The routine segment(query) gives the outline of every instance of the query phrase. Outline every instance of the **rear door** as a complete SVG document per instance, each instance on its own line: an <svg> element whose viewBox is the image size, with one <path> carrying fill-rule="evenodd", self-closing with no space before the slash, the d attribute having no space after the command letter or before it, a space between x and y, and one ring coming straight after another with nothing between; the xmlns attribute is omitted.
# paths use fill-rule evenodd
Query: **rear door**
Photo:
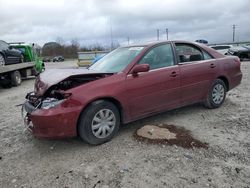
<svg viewBox="0 0 250 188"><path fill-rule="evenodd" d="M141 64L149 64L150 68L149 72L139 73L138 76L133 76L132 74L128 74L126 80L126 86L128 103L129 105L130 119L135 119L163 110L180 106L180 75L178 65L175 65L174 57L172 48L172 44L161 44L149 50L138 63Z"/></svg>
<svg viewBox="0 0 250 188"><path fill-rule="evenodd" d="M199 47L189 43L175 43L175 48L179 63L181 78L180 82L181 82L181 105L191 104L200 101L204 100L212 83L216 76L218 70L218 66L216 60L212 58L213 57Z"/></svg>

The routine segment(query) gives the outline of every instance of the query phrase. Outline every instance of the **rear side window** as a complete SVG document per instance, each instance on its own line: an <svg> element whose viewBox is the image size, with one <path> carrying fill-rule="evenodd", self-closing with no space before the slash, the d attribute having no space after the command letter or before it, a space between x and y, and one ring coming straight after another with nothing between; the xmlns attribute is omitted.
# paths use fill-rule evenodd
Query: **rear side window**
<svg viewBox="0 0 250 188"><path fill-rule="evenodd" d="M150 70L166 67L168 67L174 65L174 58L172 48L170 44L165 44L163 45L162 45L155 47L148 51L140 61L139 64L149 64L150 68Z"/></svg>
<svg viewBox="0 0 250 188"><path fill-rule="evenodd" d="M176 45L175 43L177 55L179 59L179 62L183 63L188 62L192 62L199 61L203 60L212 59L212 56L210 55L206 52L200 49L193 45L187 44L177 43Z"/></svg>

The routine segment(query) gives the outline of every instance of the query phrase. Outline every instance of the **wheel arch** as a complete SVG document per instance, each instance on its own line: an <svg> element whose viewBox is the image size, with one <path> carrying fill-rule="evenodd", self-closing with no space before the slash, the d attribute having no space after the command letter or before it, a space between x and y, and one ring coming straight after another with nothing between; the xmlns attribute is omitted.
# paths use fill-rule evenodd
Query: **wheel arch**
<svg viewBox="0 0 250 188"><path fill-rule="evenodd" d="M88 107L94 102L102 100L108 101L114 104L117 108L119 112L121 124L122 123L124 122L124 112L123 107L120 101L114 98L115 97L110 97L106 96L108 97L102 97L96 98L89 102L82 110L78 118L77 123L76 130L77 128L76 132L77 130L77 135L79 135L78 130L80 119L81 116Z"/></svg>
<svg viewBox="0 0 250 188"><path fill-rule="evenodd" d="M219 79L223 81L225 83L227 91L229 91L230 88L229 83L229 82L226 76L220 76L216 79Z"/></svg>

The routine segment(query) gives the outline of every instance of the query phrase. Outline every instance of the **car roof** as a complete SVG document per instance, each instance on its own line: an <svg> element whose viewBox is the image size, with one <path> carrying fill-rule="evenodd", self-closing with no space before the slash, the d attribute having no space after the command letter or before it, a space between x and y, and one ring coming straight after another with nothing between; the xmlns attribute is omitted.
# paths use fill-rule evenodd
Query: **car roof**
<svg viewBox="0 0 250 188"><path fill-rule="evenodd" d="M123 47L141 47L139 46L148 47L153 46L158 44L171 43L185 43L194 44L203 45L203 44L195 42L193 42L182 40L166 40L164 41L154 41L143 43L137 43L125 46Z"/></svg>

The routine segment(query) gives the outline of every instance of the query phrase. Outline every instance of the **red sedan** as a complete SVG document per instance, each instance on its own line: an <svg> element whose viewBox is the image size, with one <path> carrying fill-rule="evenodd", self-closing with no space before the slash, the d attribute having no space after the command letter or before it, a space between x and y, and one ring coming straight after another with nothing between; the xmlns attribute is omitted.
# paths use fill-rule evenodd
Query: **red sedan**
<svg viewBox="0 0 250 188"><path fill-rule="evenodd" d="M226 96L226 92L240 84L242 77L239 58L232 56L225 56L206 46L200 44L181 41L169 41L165 42L160 42L143 45L135 45L116 49L98 61L87 69L54 69L48 70L38 76L35 82L35 91L27 94L23 108L26 112L25 121L27 125L34 135L38 137L54 138L79 136L85 141L91 144L97 145L110 140L117 132L121 123L126 123L150 116L157 113L195 103L202 102L207 108L219 108L223 103Z"/></svg>

